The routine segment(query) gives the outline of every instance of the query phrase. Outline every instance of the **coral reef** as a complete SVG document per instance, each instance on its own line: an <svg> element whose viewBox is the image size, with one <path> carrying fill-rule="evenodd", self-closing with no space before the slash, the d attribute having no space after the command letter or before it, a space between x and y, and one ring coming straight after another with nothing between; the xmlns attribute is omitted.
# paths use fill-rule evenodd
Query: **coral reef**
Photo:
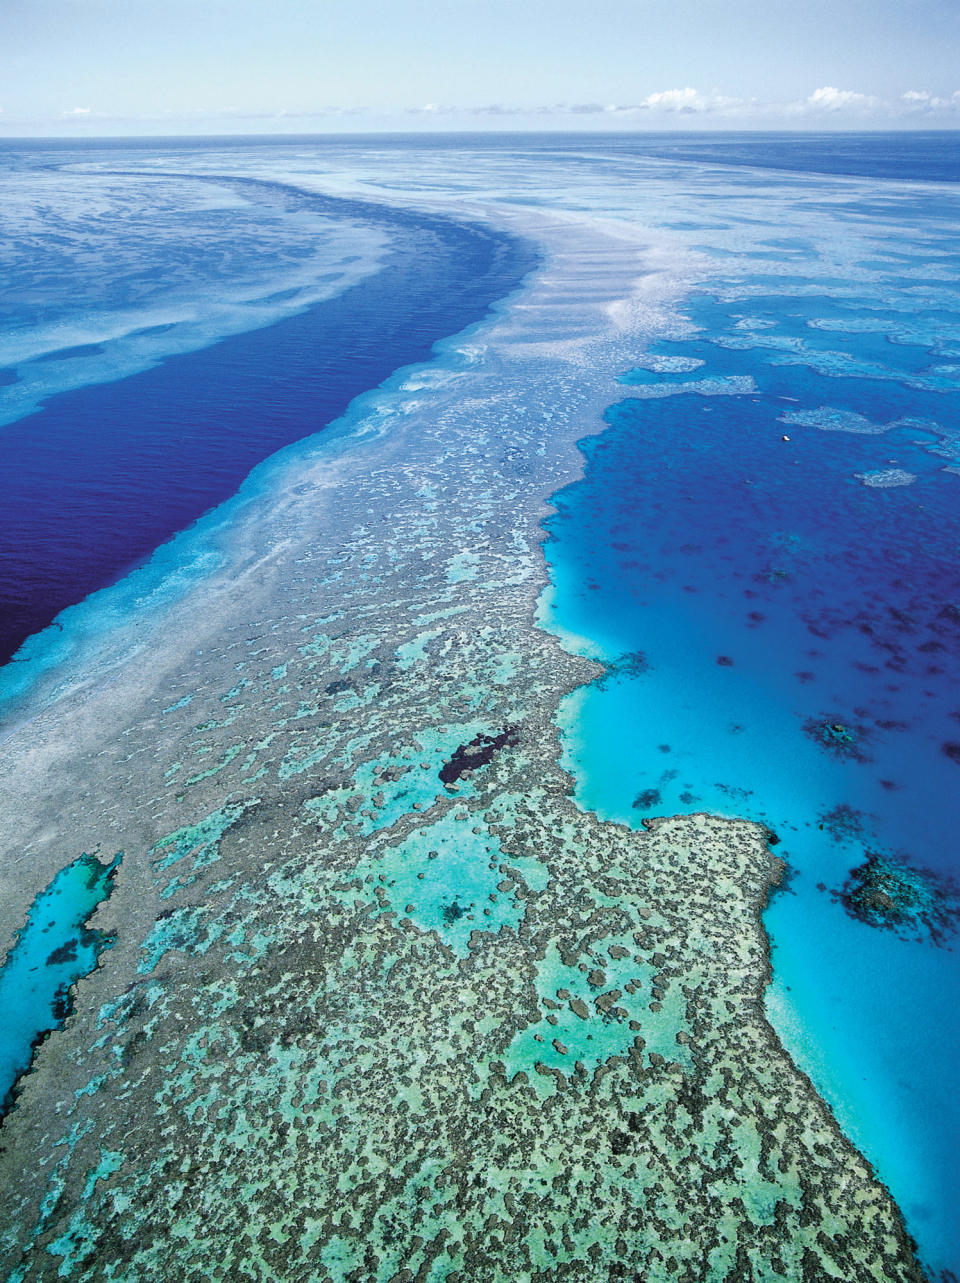
<svg viewBox="0 0 960 1283"><path fill-rule="evenodd" d="M93 922L116 943L79 987L74 1014L42 1047L3 1128L0 1269L7 1280L374 1280L819 1279L921 1281L897 1206L777 1041L762 1008L770 961L760 913L783 872L761 826L704 815L646 821L645 832L603 822L577 808L560 765L555 713L562 695L600 673L533 624L545 578L538 525L546 496L577 473L576 438L600 427L599 412L637 340L612 326L610 294L637 271L638 247L629 238L554 228L549 267L514 308L464 344L462 358L371 409L343 450L329 442L297 455L225 540L224 565L129 655L78 681L8 737L0 782L10 850L29 853L29 878L46 879L70 844L126 851L113 894ZM2 927L17 922L32 889L12 858L3 864ZM593 299L575 342L563 299Z"/></svg>

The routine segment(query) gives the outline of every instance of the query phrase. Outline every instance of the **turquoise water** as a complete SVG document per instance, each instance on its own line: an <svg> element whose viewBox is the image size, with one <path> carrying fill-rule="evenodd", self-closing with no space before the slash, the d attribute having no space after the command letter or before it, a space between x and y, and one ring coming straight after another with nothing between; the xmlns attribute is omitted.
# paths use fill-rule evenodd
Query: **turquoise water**
<svg viewBox="0 0 960 1283"><path fill-rule="evenodd" d="M100 903L110 896L122 856L120 852L107 864L85 853L61 870L34 900L23 928L18 934L0 971L0 1012L3 1034L0 1044L0 1118L13 1104L16 1083L29 1067L35 1046L52 1030L61 1026L72 1009L71 985L94 969L102 952L112 944L112 938L86 924Z"/></svg>
<svg viewBox="0 0 960 1283"><path fill-rule="evenodd" d="M955 1268L960 1259L960 1115L954 1081L960 1038L960 955L955 950L960 714L960 477L957 473L959 409L960 233L955 197L931 194L924 208L915 203L888 258L848 263L846 273L825 280L814 244L794 241L777 250L772 226L762 254L736 253L686 308L690 338L656 345L622 379L631 396L607 410L608 433L585 444L586 478L555 497L558 513L548 524L552 589L543 607L546 622L611 665L606 678L570 696L561 714L566 756L581 806L638 827L648 815L706 811L750 817L770 826L794 875L766 914L775 975L767 1010L783 1040L892 1189L929 1265ZM915 873L933 912L872 925L851 911L849 872L876 853ZM843 217L870 216L850 199Z"/></svg>

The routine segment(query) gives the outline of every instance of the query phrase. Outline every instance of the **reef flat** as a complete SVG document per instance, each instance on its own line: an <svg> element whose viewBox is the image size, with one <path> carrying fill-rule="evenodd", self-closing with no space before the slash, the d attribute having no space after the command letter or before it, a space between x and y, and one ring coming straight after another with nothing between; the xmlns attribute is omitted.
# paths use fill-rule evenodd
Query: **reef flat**
<svg viewBox="0 0 960 1283"><path fill-rule="evenodd" d="M90 924L115 938L96 971L77 985L72 1016L42 1044L2 1130L2 1269L6 1279L190 1279L922 1279L895 1204L776 1040L762 1009L770 967L760 912L783 871L759 825L704 815L648 820L645 833L600 821L575 807L559 757L556 711L563 694L601 674L534 623L545 579L540 524L548 495L578 474L577 438L601 428L600 412L646 336L664 329L679 285L640 234L516 213L511 225L538 240L544 264L500 313L366 405L343 433L287 452L238 519L218 532L223 564L168 612L129 623L90 668L78 663L4 739L0 792L5 820L1 932L9 941L38 890L79 851L124 852L112 894Z"/></svg>

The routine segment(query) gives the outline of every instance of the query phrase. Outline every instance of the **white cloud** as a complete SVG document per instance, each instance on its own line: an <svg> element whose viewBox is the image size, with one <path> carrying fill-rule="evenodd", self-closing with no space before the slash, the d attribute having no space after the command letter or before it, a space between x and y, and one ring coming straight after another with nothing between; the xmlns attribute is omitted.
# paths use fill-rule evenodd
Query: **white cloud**
<svg viewBox="0 0 960 1283"><path fill-rule="evenodd" d="M612 106L605 109L610 112L621 113L644 112L648 111L680 114L703 113L736 116L755 106L755 102L744 100L740 98L723 95L715 91L707 94L688 86L681 89L672 89L653 92L636 105L619 107Z"/></svg>
<svg viewBox="0 0 960 1283"><path fill-rule="evenodd" d="M869 110L879 105L879 100L873 96L850 90L842 90L835 87L826 86L816 89L808 98L805 105L810 109L831 111L858 110Z"/></svg>
<svg viewBox="0 0 960 1283"><path fill-rule="evenodd" d="M708 110L708 103L696 90L690 87L680 89L672 89L651 93L639 106L643 108L667 111L691 112Z"/></svg>
<svg viewBox="0 0 960 1283"><path fill-rule="evenodd" d="M938 96L926 90L909 90L901 95L901 101L907 110L913 113L931 113L960 110L960 90L947 97Z"/></svg>
<svg viewBox="0 0 960 1283"><path fill-rule="evenodd" d="M431 103L379 112L369 107L322 105L240 111L235 107L172 110L156 115L116 117L84 105L61 111L59 116L46 118L49 124L71 122L78 126L161 122L168 126L179 119L193 126L199 121L260 121L290 128L296 120L331 121L341 116L403 122L425 128L458 127L542 127L539 122L567 128L606 129L617 128L674 128L796 127L804 120L819 128L860 128L860 120L909 128L960 127L960 92L909 88L886 97L828 85L817 88L807 96L787 101L727 96L715 88L705 91L688 86L649 92L645 97L622 103L588 101L525 105L502 101L475 105ZM0 133L7 133L14 124L26 123L0 113Z"/></svg>
<svg viewBox="0 0 960 1283"><path fill-rule="evenodd" d="M524 108L497 103L476 107L470 109L471 113L475 115L498 116L515 116L525 114Z"/></svg>

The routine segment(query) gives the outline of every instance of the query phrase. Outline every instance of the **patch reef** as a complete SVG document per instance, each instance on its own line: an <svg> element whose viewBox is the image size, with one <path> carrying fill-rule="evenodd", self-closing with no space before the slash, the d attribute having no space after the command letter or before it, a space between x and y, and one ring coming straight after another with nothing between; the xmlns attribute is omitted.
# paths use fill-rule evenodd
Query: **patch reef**
<svg viewBox="0 0 960 1283"><path fill-rule="evenodd" d="M782 870L757 825L704 815L654 820L639 834L577 811L560 768L554 715L562 694L599 673L533 624L545 576L538 528L547 495L578 474L577 437L597 430L619 374L667 314L677 280L642 270L644 247L624 234L545 221L533 230L549 248L544 264L517 303L366 410L350 436L301 449L228 537L225 566L161 623L137 625L93 675L76 670L56 700L7 737L0 789L6 819L2 935L8 942L36 891L81 850L125 851L114 894L93 921L117 940L77 991L74 1015L42 1045L3 1129L2 1277L13 1280L228 1280L763 1279L920 1280L896 1206L777 1042L763 1015L769 953L759 915Z"/></svg>

